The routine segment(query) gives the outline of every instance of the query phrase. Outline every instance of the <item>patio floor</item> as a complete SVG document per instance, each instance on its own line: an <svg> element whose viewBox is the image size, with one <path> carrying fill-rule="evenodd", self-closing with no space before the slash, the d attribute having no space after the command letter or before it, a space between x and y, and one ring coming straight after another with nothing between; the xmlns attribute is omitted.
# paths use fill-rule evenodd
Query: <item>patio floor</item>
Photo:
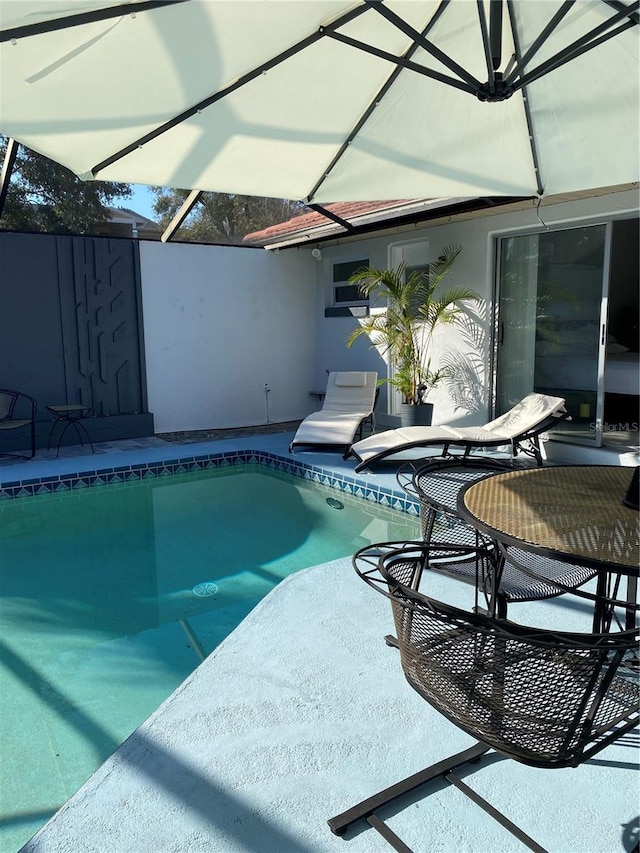
<svg viewBox="0 0 640 853"><path fill-rule="evenodd" d="M404 680L396 650L386 646L381 637L392 629L390 605L358 579L348 558L296 573L280 584L75 794L23 849L24 853L161 853L165 851L233 853L322 853L332 851L375 853L390 849L374 831L360 826L344 840L331 835L326 820L369 795L473 742L421 699ZM550 851L573 853L631 852L638 841L638 734L636 730L577 769L543 771L498 758L463 775L466 781ZM453 787L432 783L430 799L406 798L403 811L390 807L388 823L414 851L516 851L524 848ZM249 447L286 455L291 433L279 433L184 445L149 438L97 447L99 454L67 449L63 457L0 465L0 482L124 463L173 459L187 454ZM577 602L562 599L513 606L512 619L579 630L589 625L589 614ZM470 606L472 589L449 579L433 576L433 595ZM337 454L299 454L297 458L344 472L354 468ZM396 484L392 470L372 475L377 483Z"/></svg>

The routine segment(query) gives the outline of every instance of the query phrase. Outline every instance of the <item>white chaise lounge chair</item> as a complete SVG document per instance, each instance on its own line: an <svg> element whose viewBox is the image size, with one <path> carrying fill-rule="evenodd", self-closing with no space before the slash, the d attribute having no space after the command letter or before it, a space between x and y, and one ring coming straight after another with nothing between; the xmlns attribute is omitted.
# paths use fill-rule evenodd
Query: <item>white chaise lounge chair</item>
<svg viewBox="0 0 640 853"><path fill-rule="evenodd" d="M372 417L375 404L378 374L374 372L333 372L329 374L325 396L321 410L313 413L302 421L289 447L291 453L297 445L312 448L329 447L339 449L347 449L351 446L357 431L365 420Z"/></svg>
<svg viewBox="0 0 640 853"><path fill-rule="evenodd" d="M451 448L459 448L461 456L466 457L475 449L511 444L513 457L520 451L534 457L539 465L543 464L539 443L539 435L569 416L565 408L565 399L532 392L507 412L483 426L453 427L444 425L427 427L409 427L391 430L372 435L354 444L345 454L345 459L355 455L358 462L354 471L359 472L366 466L409 449L442 445L442 456L448 455Z"/></svg>

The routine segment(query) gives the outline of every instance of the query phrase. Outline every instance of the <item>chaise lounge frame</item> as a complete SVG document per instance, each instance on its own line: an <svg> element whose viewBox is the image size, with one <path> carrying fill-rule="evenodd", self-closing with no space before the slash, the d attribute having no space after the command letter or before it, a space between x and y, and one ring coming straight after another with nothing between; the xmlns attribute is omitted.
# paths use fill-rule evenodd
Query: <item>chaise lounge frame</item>
<svg viewBox="0 0 640 853"><path fill-rule="evenodd" d="M543 466L543 460L540 444L540 436L552 428L556 427L560 421L570 419L564 399L536 393L531 393L505 414L480 427L449 427L445 425L432 427L410 427L391 430L377 434L378 440L382 442L385 436L398 438L397 442L370 453L365 442L372 446L374 435L352 445L344 454L344 459L355 457L358 461L354 470L359 473L366 467L408 450L442 446L441 458L468 458L473 451L509 445L514 458L520 453L535 459L538 466ZM538 419L533 419L520 429L512 430L508 424L527 407L540 406L544 409ZM456 447L460 452L454 453Z"/></svg>
<svg viewBox="0 0 640 853"><path fill-rule="evenodd" d="M347 452L358 432L361 438L363 423L369 422L374 427L374 412L379 390L377 383L378 374L374 371L352 371L342 372L334 371L329 373L322 409L306 417L299 426L294 437L289 446L289 452L293 454L295 447L303 447L312 450L324 450L333 449Z"/></svg>

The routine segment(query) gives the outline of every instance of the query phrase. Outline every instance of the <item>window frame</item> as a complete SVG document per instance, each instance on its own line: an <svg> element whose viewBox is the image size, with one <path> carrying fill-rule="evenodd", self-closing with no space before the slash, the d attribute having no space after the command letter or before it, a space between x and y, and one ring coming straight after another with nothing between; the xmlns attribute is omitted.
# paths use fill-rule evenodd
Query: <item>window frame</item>
<svg viewBox="0 0 640 853"><path fill-rule="evenodd" d="M345 309L351 307L369 307L369 299L365 297L357 299L339 299L336 292L341 288L353 288L358 287L349 283L349 276L359 269L369 266L369 258L362 258L355 260L342 260L332 262L331 277L331 307L338 309ZM337 270L341 267L352 268L346 277L336 278Z"/></svg>

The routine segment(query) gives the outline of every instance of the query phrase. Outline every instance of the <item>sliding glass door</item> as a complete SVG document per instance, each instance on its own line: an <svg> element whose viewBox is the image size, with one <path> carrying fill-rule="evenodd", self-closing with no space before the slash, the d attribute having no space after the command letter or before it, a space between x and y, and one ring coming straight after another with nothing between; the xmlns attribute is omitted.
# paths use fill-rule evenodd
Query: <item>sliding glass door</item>
<svg viewBox="0 0 640 853"><path fill-rule="evenodd" d="M572 419L561 424L557 433L582 443L599 444L601 432L595 425L602 418L607 282L608 276L607 225L597 225L502 238L499 243L498 270L499 294L496 337L496 414L503 413L532 390L564 398Z"/></svg>

